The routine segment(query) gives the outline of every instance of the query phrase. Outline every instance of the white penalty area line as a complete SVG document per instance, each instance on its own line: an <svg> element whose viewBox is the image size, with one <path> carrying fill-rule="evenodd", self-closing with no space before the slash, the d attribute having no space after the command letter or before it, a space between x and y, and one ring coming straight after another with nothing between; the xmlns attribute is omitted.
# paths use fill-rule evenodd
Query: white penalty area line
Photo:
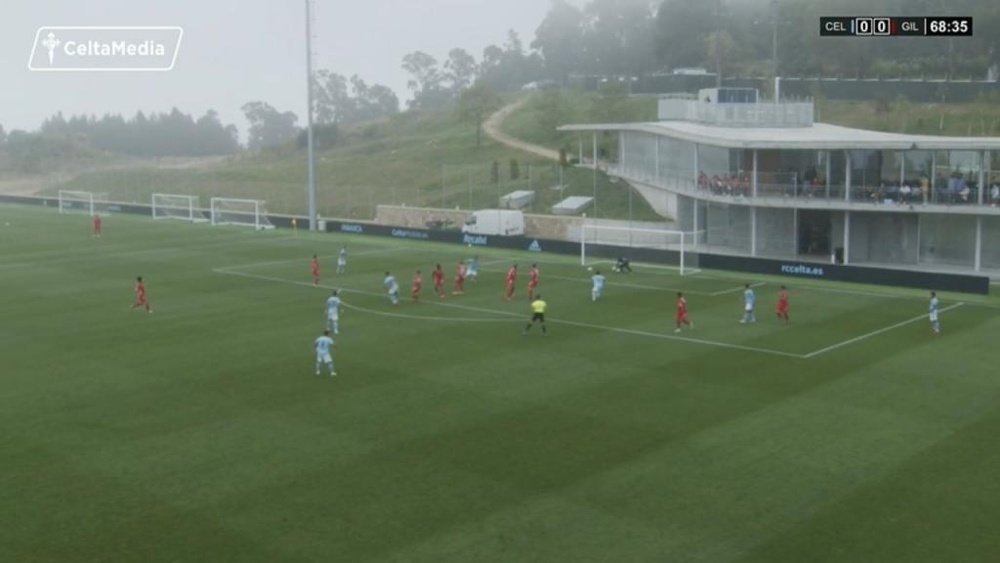
<svg viewBox="0 0 1000 563"><path fill-rule="evenodd" d="M835 350L878 335L928 318L928 314L923 314L912 318L853 338L826 347L800 356L805 359L810 359L831 351ZM955 304L940 310L939 313L947 312L956 309L965 305L964 301Z"/></svg>
<svg viewBox="0 0 1000 563"><path fill-rule="evenodd" d="M547 319L554 324L560 324L617 333L676 341L791 358L802 359L803 355L788 352L681 336L581 322L554 318ZM383 293L348 288L320 285L315 287L311 282L291 280L219 268L211 270L215 273L265 281L312 288L317 287L328 289L341 289L348 292L374 296L384 296ZM424 301L423 303L444 307L516 318L520 319L526 316L512 312L434 301ZM412 318L416 320L426 320L427 317L413 315L405 318ZM447 320L460 322L461 319L446 318ZM501 320L497 319L492 322Z"/></svg>
<svg viewBox="0 0 1000 563"><path fill-rule="evenodd" d="M664 286L657 286L615 281L612 279L608 281L608 286L621 287L668 292L681 292L692 295L697 295L714 297L739 292L745 290L744 286L737 287L713 292ZM541 277L588 284L592 281L588 278L580 278L556 275L552 274L546 274ZM758 282L750 285L751 289L765 285L767 282ZM491 270L490 271L496 272L499 270Z"/></svg>
<svg viewBox="0 0 1000 563"><path fill-rule="evenodd" d="M229 267L222 269L250 269L258 267L291 263L298 262L306 264L308 263L309 258L304 255L299 257L279 260L243 264ZM353 253L348 255L348 262L352 256L364 256L378 254L383 254L397 252L404 250L399 248L381 248L372 250Z"/></svg>

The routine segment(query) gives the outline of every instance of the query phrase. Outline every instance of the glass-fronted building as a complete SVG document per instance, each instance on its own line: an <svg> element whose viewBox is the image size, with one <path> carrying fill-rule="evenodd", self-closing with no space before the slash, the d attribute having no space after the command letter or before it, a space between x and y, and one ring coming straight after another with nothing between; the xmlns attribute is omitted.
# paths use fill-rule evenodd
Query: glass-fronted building
<svg viewBox="0 0 1000 563"><path fill-rule="evenodd" d="M699 241L708 251L762 257L963 272L982 272L1000 278L1000 137L951 137L886 133L813 122L812 102L729 103L711 90L700 92L697 98L682 96L660 99L659 122L567 125L559 129L589 136L616 135L618 159L609 159L607 171L635 185L675 218L678 229L704 232Z"/></svg>

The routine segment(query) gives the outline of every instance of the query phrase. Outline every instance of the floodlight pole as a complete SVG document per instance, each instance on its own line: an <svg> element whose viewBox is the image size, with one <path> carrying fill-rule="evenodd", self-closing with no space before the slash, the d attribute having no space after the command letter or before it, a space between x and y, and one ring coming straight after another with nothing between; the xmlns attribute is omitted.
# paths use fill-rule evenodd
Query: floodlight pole
<svg viewBox="0 0 1000 563"><path fill-rule="evenodd" d="M307 84L307 154L308 184L307 188L308 200L309 231L317 231L316 191L315 178L315 165L313 123L313 84L311 38L311 0L305 0L306 28L306 62Z"/></svg>

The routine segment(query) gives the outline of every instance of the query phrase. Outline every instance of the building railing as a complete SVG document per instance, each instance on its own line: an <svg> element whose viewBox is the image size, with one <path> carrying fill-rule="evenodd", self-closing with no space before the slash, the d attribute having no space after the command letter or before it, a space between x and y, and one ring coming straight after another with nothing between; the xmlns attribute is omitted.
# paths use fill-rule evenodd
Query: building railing
<svg viewBox="0 0 1000 563"><path fill-rule="evenodd" d="M720 126L739 127L807 127L813 125L814 107L813 101L769 103L715 103L697 100L670 98L660 98L658 106L659 120L680 120Z"/></svg>
<svg viewBox="0 0 1000 563"><path fill-rule="evenodd" d="M825 184L818 182L798 181L796 174L778 173L761 173L758 179L755 196L753 181L749 174L735 175L704 175L697 178L690 174L668 173L651 174L646 171L611 164L606 169L608 174L677 192L692 195L731 199L738 202L756 199L825 202L832 205L865 203L883 206L904 206L935 205L995 208L1000 214L1000 185L992 184L986 187L981 196L977 185L966 185L957 190L942 181L924 192L919 186L867 185L852 185L848 195L844 183Z"/></svg>

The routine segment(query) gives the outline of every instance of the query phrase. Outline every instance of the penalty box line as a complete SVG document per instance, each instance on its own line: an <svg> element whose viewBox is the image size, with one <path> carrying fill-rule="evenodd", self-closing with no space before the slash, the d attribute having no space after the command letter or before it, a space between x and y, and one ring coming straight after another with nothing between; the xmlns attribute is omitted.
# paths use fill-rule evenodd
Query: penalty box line
<svg viewBox="0 0 1000 563"><path fill-rule="evenodd" d="M744 286L740 286L728 289L712 292L690 289L684 289L680 288L648 285L616 281L609 279L608 286L668 292L682 292L687 294L694 295L713 297L735 293L744 291ZM579 278L550 274L546 274L541 277L559 280L570 281L589 284L592 281L588 278ZM750 285L751 289L766 285L766 282L757 282ZM500 260L481 264L481 266L498 263L503 263L506 261ZM480 267L482 271L500 272L499 270Z"/></svg>
<svg viewBox="0 0 1000 563"><path fill-rule="evenodd" d="M810 359L826 353L884 333L928 318L928 314L923 314L861 335L820 349L801 356L805 359ZM965 302L960 302L940 310L939 314L950 311L964 306Z"/></svg>
<svg viewBox="0 0 1000 563"><path fill-rule="evenodd" d="M648 337L675 341L764 354L799 359L803 359L804 355L776 350L681 336L581 322L563 319L549 318L549 322L566 325L631 335ZM383 292L375 292L342 287L323 285L314 286L311 282L292 280L237 271L233 269L217 269L211 269L214 273L311 288L318 287L331 290L337 289L360 294L374 296L384 296ZM421 302L437 306L524 319L524 315L499 310L433 301Z"/></svg>

